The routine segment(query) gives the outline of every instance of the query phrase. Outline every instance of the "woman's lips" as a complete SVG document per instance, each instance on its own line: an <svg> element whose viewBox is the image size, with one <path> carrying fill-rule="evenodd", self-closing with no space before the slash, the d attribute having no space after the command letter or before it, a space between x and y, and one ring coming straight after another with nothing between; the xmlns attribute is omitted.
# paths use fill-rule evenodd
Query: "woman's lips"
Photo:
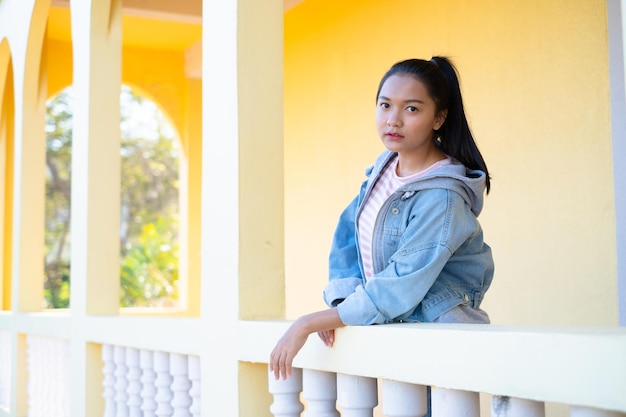
<svg viewBox="0 0 626 417"><path fill-rule="evenodd" d="M392 132L388 132L384 134L391 139L395 139L395 140L403 138L403 136L398 133Z"/></svg>

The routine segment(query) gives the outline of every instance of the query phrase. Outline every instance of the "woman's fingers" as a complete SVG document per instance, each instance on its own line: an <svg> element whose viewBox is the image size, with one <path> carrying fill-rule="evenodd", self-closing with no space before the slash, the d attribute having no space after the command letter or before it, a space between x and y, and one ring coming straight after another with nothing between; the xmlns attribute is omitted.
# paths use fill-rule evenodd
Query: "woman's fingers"
<svg viewBox="0 0 626 417"><path fill-rule="evenodd" d="M280 378L285 379L291 376L292 372L292 364L294 356L290 352L290 350L285 348L283 345L279 344L274 349L270 357L270 362L269 364L270 372L273 372L276 380Z"/></svg>
<svg viewBox="0 0 626 417"><path fill-rule="evenodd" d="M327 331L322 331L318 332L318 335L325 345L329 347L332 347L334 342L334 330L329 330Z"/></svg>

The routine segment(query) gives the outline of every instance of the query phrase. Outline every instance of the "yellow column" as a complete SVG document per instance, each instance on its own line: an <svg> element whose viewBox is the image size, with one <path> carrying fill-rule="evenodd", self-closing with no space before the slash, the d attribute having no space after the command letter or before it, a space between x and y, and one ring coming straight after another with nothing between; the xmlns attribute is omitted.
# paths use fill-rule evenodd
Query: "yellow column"
<svg viewBox="0 0 626 417"><path fill-rule="evenodd" d="M0 263L1 267L0 272L0 310L11 310L12 244L12 224L13 184L14 178L13 174L14 130L13 125L14 115L14 100L13 85L12 62L7 40L5 38L0 44L0 151L1 155L0 159L0 178L1 195L0 206Z"/></svg>
<svg viewBox="0 0 626 417"><path fill-rule="evenodd" d="M35 1L23 6L22 13L30 12L29 25L19 26L28 29L24 42L16 42L14 51L24 51L23 61L14 60L15 94L15 130L10 134L15 136L12 150L13 168L12 184L6 188L12 187L11 216L11 291L11 308L15 318L24 313L41 311L43 301L43 273L45 201L45 121L47 81L44 37L50 1ZM27 347L25 335L14 331L11 336L12 355L11 384L13 388L11 395L12 413L19 416L26 415L28 409L26 388L28 379L27 362ZM15 17L18 22L27 16L22 14Z"/></svg>
<svg viewBox="0 0 626 417"><path fill-rule="evenodd" d="M284 313L283 173L282 44L282 0L261 1L249 0L222 2L203 0L203 120L202 237L202 293L201 318L208 328L202 359L202 414L224 415L267 416L270 402L266 387L266 366L252 365L239 366L237 355L237 335L233 333L240 319L282 318ZM256 380L256 390L243 390Z"/></svg>
<svg viewBox="0 0 626 417"><path fill-rule="evenodd" d="M186 257L180 259L180 266L181 278L186 281L186 288L181 288L181 302L184 296L187 304L187 314L194 316L200 316L200 290L201 246L201 216L202 174L202 80L192 79L188 83L188 89L185 137L184 144L185 148L184 157L181 161L181 184L185 185L181 192L181 225L184 229L184 233L181 233L181 254Z"/></svg>
<svg viewBox="0 0 626 417"><path fill-rule="evenodd" d="M32 312L41 310L43 298L43 274L45 202L45 120L47 87L44 36L49 6L49 2L39 1L33 7L26 50L23 77L23 99L21 111L21 132L16 134L15 147L15 176L13 209L14 221L13 247L14 251L13 276L13 310L17 312Z"/></svg>
<svg viewBox="0 0 626 417"><path fill-rule="evenodd" d="M78 416L102 416L103 410L101 361L98 355L98 347L87 343L84 337L85 318L90 315L116 315L119 309L119 279L120 157L120 118L119 101L121 81L121 34L122 0L88 0L70 3L74 61L74 92L75 96L72 159L72 215L71 294L72 332L71 348L72 362L71 370L72 390L71 414Z"/></svg>

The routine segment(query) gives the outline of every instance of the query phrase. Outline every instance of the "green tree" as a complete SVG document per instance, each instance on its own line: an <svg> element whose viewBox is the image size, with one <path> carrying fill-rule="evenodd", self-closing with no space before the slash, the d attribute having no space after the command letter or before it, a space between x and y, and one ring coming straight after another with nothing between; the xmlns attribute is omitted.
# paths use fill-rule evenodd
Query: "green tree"
<svg viewBox="0 0 626 417"><path fill-rule="evenodd" d="M178 278L178 182L179 153L172 130L162 114L153 103L135 94L125 86L120 95L122 138L120 152L122 160L121 184L120 271L120 303L121 307L138 306L173 306L178 298L177 284ZM71 98L71 89L67 89L50 102L47 109L47 120L46 235L45 276L44 284L46 306L52 308L68 307L69 303L70 185L72 123Z"/></svg>
<svg viewBox="0 0 626 417"><path fill-rule="evenodd" d="M71 94L70 90L65 90L49 103L47 108L46 129L46 174L45 227L44 294L46 307L61 308L69 306L69 253L70 203L71 185L70 180L71 158L72 114L71 105Z"/></svg>

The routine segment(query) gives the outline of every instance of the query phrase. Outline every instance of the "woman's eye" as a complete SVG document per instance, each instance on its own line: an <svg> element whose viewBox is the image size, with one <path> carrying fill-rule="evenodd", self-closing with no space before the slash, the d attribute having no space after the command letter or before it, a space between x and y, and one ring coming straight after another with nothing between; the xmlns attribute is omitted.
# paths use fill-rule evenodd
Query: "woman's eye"
<svg viewBox="0 0 626 417"><path fill-rule="evenodd" d="M385 109L389 108L389 104L384 102L383 102L379 104L380 107Z"/></svg>
<svg viewBox="0 0 626 417"><path fill-rule="evenodd" d="M407 106L407 111L412 112L416 112L418 109L417 108L413 106L409 106L408 108Z"/></svg>

